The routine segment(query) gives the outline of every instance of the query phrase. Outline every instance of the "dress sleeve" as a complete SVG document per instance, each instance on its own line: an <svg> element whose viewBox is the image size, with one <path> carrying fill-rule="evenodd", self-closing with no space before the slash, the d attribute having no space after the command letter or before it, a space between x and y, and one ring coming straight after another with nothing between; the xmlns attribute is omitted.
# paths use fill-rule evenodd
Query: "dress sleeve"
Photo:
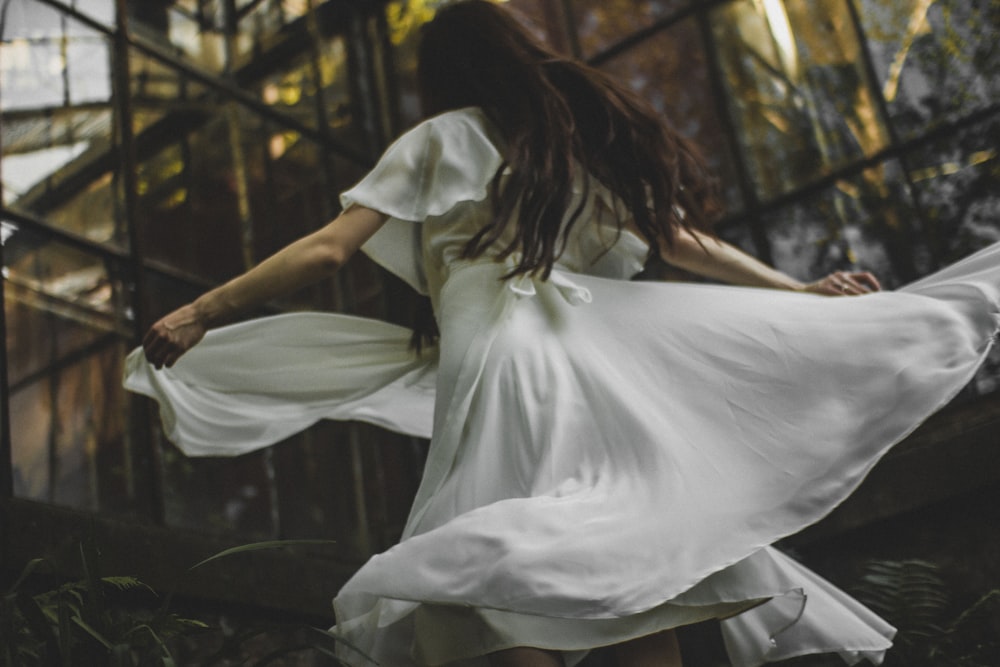
<svg viewBox="0 0 1000 667"><path fill-rule="evenodd" d="M420 292L427 293L427 287L422 264L419 226L415 224L447 213L461 202L486 200L493 176L503 161L485 116L477 109L464 109L443 114L423 122L402 136L390 146L370 173L352 188L341 194L340 203L345 210L356 203L389 215L391 219L361 248L374 260L403 279Z"/></svg>

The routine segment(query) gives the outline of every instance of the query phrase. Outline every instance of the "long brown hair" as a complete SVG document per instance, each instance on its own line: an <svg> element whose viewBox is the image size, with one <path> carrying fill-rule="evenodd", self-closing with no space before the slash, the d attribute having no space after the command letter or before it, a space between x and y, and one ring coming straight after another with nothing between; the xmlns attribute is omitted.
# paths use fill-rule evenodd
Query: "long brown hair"
<svg viewBox="0 0 1000 667"><path fill-rule="evenodd" d="M493 177L494 219L468 242L464 254L478 257L501 238L517 211L514 240L497 250L501 258L520 252L520 261L509 275L526 274L548 276L581 212L577 207L563 226L571 201L574 170L580 168L596 177L622 201L655 254L662 243L671 246L677 226L709 230L720 209L714 183L696 149L643 100L596 69L557 54L532 36L508 11L486 0L465 0L443 8L424 29L419 51L418 80L425 115L471 106L481 107L505 138L504 163ZM508 166L510 171L501 189L501 175Z"/></svg>

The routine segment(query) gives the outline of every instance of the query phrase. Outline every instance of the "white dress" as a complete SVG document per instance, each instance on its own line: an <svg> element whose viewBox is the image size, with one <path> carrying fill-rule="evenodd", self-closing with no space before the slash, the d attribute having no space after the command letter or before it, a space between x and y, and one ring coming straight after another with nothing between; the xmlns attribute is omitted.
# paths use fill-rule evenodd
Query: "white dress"
<svg viewBox="0 0 1000 667"><path fill-rule="evenodd" d="M838 651L850 665L865 658L880 662L894 628L823 579L768 545L818 520L850 494L882 455L964 386L989 350L1000 316L1000 244L899 291L838 299L773 290L688 284L632 282L649 249L632 233L615 234L610 212L616 201L598 182L579 179L573 191L585 210L549 280L499 278L511 264L460 259L461 246L491 214L491 178L501 162L498 139L480 110L463 108L426 121L399 139L365 179L341 197L345 207L358 203L392 216L363 250L432 298L441 330L440 346L419 357L407 350L409 330L379 322L332 314L287 314L212 331L172 369L155 372L136 350L127 360L126 385L158 400L169 437L189 455L235 455L271 444L323 418L358 419L432 439L424 476L400 544L365 564L336 596L337 633L383 666L460 662L484 665L487 652L521 644L563 650L570 665L592 648L709 618L720 618L732 664L746 667L808 653ZM346 646L343 658L353 665L368 661Z"/></svg>

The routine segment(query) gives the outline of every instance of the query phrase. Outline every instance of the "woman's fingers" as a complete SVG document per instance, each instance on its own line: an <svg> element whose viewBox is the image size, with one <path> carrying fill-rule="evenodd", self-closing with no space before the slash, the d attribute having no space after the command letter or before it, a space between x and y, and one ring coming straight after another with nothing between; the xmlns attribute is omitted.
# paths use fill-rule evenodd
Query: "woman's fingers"
<svg viewBox="0 0 1000 667"><path fill-rule="evenodd" d="M205 332L205 328L197 318L192 316L184 307L159 320L151 327L143 338L142 345L146 358L155 368L170 367L188 350L200 341Z"/></svg>
<svg viewBox="0 0 1000 667"><path fill-rule="evenodd" d="M875 275L869 272L859 272L851 274L854 276L855 280L866 285L870 291L880 291L881 287L880 283Z"/></svg>
<svg viewBox="0 0 1000 667"><path fill-rule="evenodd" d="M880 284L873 274L869 272L835 272L834 276L839 282L842 293L856 295L880 290Z"/></svg>
<svg viewBox="0 0 1000 667"><path fill-rule="evenodd" d="M881 289L880 283L874 275L869 272L851 272L837 271L810 285L807 290L815 293L833 296L846 296L866 294Z"/></svg>

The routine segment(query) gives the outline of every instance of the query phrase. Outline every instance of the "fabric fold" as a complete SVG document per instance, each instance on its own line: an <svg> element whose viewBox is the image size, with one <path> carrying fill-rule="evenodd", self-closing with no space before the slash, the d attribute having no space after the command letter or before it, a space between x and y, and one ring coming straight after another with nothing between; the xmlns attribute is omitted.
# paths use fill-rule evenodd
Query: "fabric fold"
<svg viewBox="0 0 1000 667"><path fill-rule="evenodd" d="M259 319L209 331L202 342L186 354L170 369L153 370L138 347L126 358L124 387L157 400L166 437L188 456L234 456L272 445L323 419L364 421L398 432L430 438L435 390L437 351L433 346L419 355L409 349L410 329L382 322L337 314L295 313Z"/></svg>

